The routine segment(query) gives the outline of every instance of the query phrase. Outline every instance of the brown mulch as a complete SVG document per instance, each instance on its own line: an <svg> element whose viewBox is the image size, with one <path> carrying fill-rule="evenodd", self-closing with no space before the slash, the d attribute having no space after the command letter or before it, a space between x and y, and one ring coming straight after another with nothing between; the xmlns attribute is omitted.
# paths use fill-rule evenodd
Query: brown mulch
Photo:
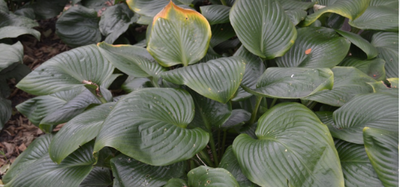
<svg viewBox="0 0 400 187"><path fill-rule="evenodd" d="M13 110L13 114L10 120L6 123L4 128L0 131L0 178L9 167L12 162L20 155L35 138L43 134L43 132L29 121L26 117L19 113L15 108L15 106L35 96L24 92L15 87L15 80L10 80L9 83L11 90L11 94L9 98L12 102ZM69 50L70 48L63 43L61 41L55 33L55 28L56 18L39 21L39 26L35 29L41 32L41 40L37 41L34 37L26 35L18 38L24 46L24 56L23 60L24 64L31 68L33 70L52 57L62 52Z"/></svg>

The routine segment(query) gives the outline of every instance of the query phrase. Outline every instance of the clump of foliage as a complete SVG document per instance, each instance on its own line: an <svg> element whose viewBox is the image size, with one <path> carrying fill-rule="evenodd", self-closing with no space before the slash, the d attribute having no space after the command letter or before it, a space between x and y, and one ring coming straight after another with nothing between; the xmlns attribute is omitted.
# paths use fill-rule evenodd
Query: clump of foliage
<svg viewBox="0 0 400 187"><path fill-rule="evenodd" d="M47 133L36 140L19 156L2 180L6 186L239 186L398 186L398 9L398 1L360 0L331 0L307 2L292 0L259 0L213 1L208 5L200 5L189 0L128 0L127 4L137 14L141 24L148 23L145 40L132 45L113 45L106 42L79 47L55 56L26 76L16 87L38 96L17 106L18 110ZM122 89L127 93L115 97L110 90ZM66 123L56 134L53 127Z"/></svg>

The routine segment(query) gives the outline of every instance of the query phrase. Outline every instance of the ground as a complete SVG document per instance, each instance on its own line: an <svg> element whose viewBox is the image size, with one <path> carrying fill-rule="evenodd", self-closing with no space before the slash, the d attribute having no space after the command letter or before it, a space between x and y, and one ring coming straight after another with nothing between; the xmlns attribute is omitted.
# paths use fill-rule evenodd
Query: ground
<svg viewBox="0 0 400 187"><path fill-rule="evenodd" d="M13 110L12 116L0 133L0 178L11 164L27 147L35 138L43 134L41 130L30 122L26 117L18 112L15 108L15 106L35 96L26 93L15 87L15 81L11 80L9 83L11 90L11 94L9 98L12 102ZM55 28L56 18L39 21L39 27L34 28L41 32L41 40L37 41L33 36L21 36L18 38L22 43L24 47L24 56L23 60L24 64L31 68L32 70L36 68L44 62L54 56L69 49L71 49L61 41L55 33Z"/></svg>

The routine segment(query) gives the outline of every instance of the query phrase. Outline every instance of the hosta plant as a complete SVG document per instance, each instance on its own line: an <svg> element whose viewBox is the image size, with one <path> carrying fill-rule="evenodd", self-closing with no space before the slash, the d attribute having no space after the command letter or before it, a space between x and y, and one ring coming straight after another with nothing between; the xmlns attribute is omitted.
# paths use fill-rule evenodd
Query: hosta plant
<svg viewBox="0 0 400 187"><path fill-rule="evenodd" d="M128 0L127 4L144 21L149 21L145 42L134 45L113 45L105 42L79 47L55 56L33 71L18 84L18 88L38 96L17 106L18 110L47 133L36 140L17 159L3 178L5 186L206 186L268 186L272 187L347 186L398 186L398 11L393 8L398 6L398 1L358 0L331 0L306 2L293 0L260 0L212 1L206 5L183 0ZM58 124L64 124L58 132L52 131Z"/></svg>

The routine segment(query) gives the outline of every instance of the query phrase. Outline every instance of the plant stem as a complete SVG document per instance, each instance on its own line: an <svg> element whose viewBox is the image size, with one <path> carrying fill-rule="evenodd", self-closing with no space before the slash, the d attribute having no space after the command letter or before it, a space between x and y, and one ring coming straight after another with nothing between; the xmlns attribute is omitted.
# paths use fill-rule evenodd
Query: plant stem
<svg viewBox="0 0 400 187"><path fill-rule="evenodd" d="M256 96L256 104L252 112L252 114L250 119L248 123L248 125L250 125L254 124L255 121L257 117L259 107L263 97L261 96Z"/></svg>
<svg viewBox="0 0 400 187"><path fill-rule="evenodd" d="M222 5L228 6L227 5L226 0L221 0Z"/></svg>
<svg viewBox="0 0 400 187"><path fill-rule="evenodd" d="M220 155L221 159L223 155L225 150L224 151L225 147L227 132L227 130L224 130L223 139L223 140L220 153Z"/></svg>
<svg viewBox="0 0 400 187"><path fill-rule="evenodd" d="M307 107L311 110L314 108L317 103L317 102L312 101L312 102L307 105Z"/></svg>
<svg viewBox="0 0 400 187"><path fill-rule="evenodd" d="M150 77L152 78L150 78L152 83L154 87L159 88L160 86L158 84L158 78Z"/></svg>
<svg viewBox="0 0 400 187"><path fill-rule="evenodd" d="M277 98L274 98L269 108L272 108L275 104L277 100Z"/></svg>
<svg viewBox="0 0 400 187"><path fill-rule="evenodd" d="M215 167L213 162L211 160L209 156L205 151L204 149L202 150L198 153L198 154L201 159L209 166Z"/></svg>
<svg viewBox="0 0 400 187"><path fill-rule="evenodd" d="M211 131L209 132L210 134L210 144L213 156L215 166L218 166L219 161L218 160L218 156L216 150L214 139Z"/></svg>

